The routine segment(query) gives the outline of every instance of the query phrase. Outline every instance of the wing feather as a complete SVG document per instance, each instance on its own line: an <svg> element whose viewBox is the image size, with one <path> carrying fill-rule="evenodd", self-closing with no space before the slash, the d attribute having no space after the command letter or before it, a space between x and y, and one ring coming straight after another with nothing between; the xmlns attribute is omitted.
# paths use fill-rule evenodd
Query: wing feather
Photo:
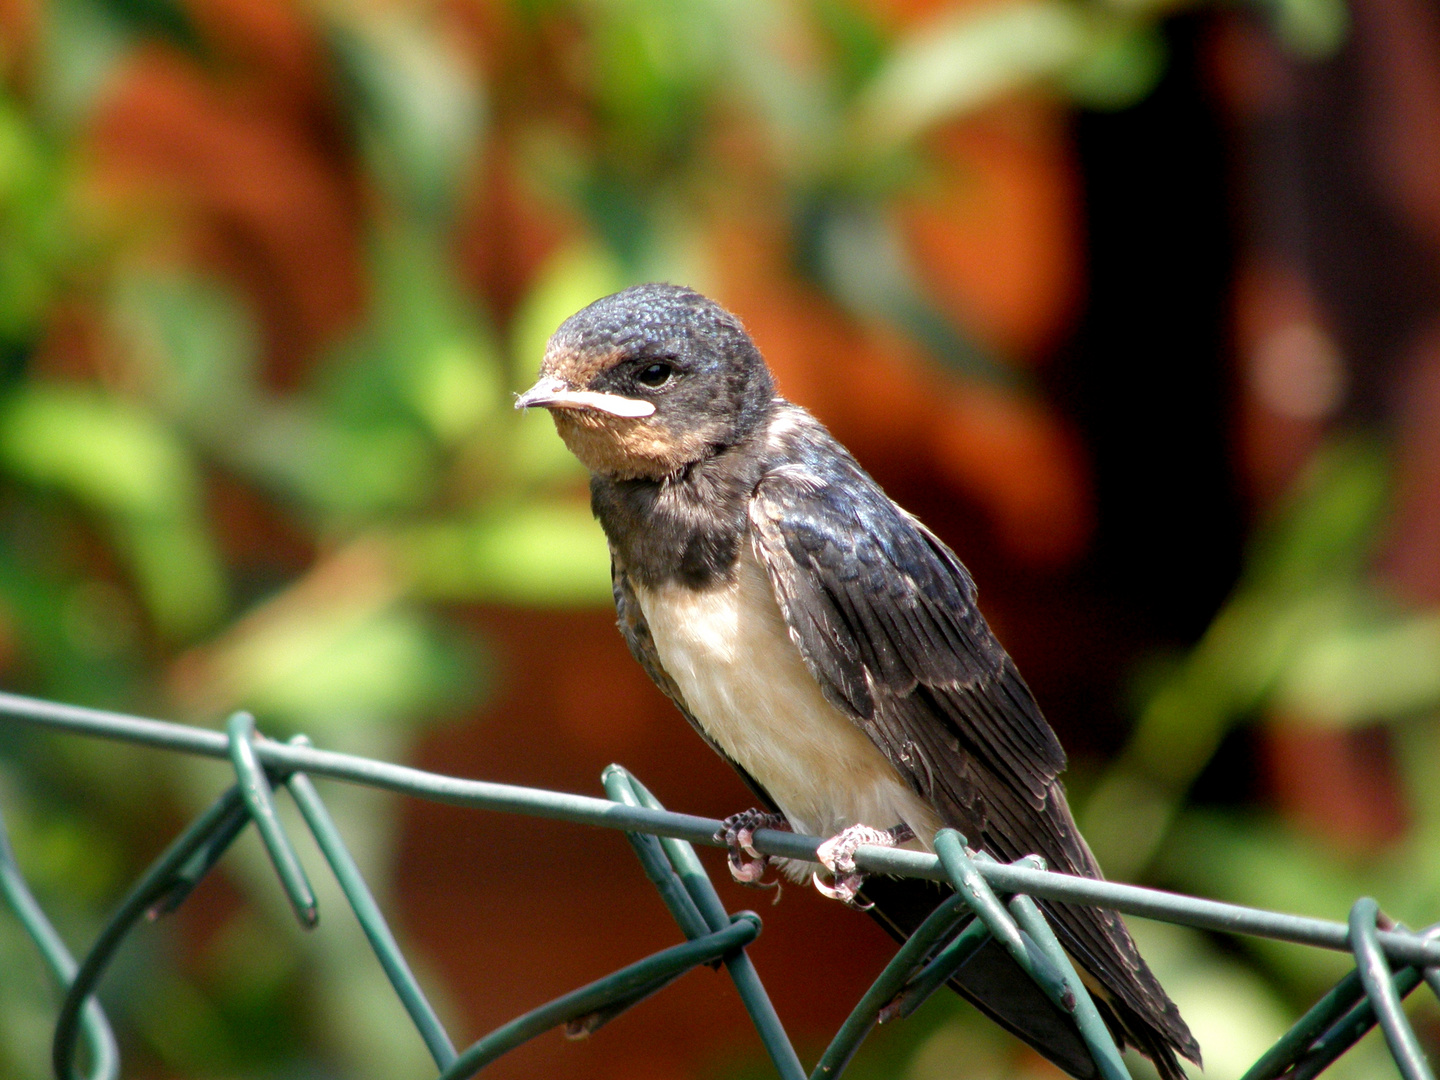
<svg viewBox="0 0 1440 1080"><path fill-rule="evenodd" d="M898 771L974 844L1005 860L1039 853L1052 869L1099 878L1100 871L1073 822L1058 778L1066 764L1064 752L1017 668L993 635L978 608L974 583L956 556L918 521L894 505L839 444L814 423L792 425L793 441L782 456L805 467L778 469L762 478L750 503L751 536L796 644L828 699L864 729ZM1066 947L1118 998L1117 1012L1155 1027L1130 1036L1147 1048L1168 1042L1191 1058L1199 1051L1178 1013L1144 964L1117 915L1087 907L1045 904Z"/></svg>

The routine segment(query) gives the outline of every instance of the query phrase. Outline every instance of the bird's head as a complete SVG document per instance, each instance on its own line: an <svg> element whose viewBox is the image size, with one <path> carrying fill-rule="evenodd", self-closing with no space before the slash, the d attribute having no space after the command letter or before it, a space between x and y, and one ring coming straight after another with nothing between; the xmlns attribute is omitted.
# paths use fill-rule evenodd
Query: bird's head
<svg viewBox="0 0 1440 1080"><path fill-rule="evenodd" d="M565 444L594 474L614 479L662 479L732 446L753 432L769 408L774 394L772 378L753 342L736 317L694 290L666 284L647 284L629 288L595 302L568 318L549 340L537 383L517 399L516 408L547 407Z"/></svg>

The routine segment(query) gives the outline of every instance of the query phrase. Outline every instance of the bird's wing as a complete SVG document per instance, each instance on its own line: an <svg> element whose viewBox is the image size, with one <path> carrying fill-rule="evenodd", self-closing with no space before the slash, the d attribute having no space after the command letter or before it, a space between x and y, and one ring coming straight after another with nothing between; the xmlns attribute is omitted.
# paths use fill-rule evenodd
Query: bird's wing
<svg viewBox="0 0 1440 1080"><path fill-rule="evenodd" d="M719 747L699 723L685 701L678 687L662 664L650 629L628 575L612 550L612 589L617 612L617 624L630 652L655 684L672 702L691 726L719 756L731 765L766 810L773 812L778 810L777 804L754 778Z"/></svg>
<svg viewBox="0 0 1440 1080"><path fill-rule="evenodd" d="M1008 861L1039 853L1051 869L1098 878L1101 874L1070 815L1058 776L1066 764L1063 750L1010 657L995 639L978 608L974 583L955 555L919 522L896 506L837 443L829 442L766 474L750 503L752 538L795 642L828 699L861 726L903 777L975 846ZM1143 962L1117 914L1084 906L1045 904L1066 947L1129 1009L1160 1029L1178 1050L1194 1058L1199 1051L1175 1008Z"/></svg>
<svg viewBox="0 0 1440 1080"><path fill-rule="evenodd" d="M765 476L751 501L752 536L794 640L828 698L857 722L920 793L942 808L952 804L973 828L988 828L993 816L1014 817L1010 838L1041 854L1054 845L1053 828L1041 821L1066 763L1065 754L1012 661L990 631L978 609L974 584L956 557L934 535L894 504L858 467L844 460L829 466L852 474L819 482L812 472L782 467ZM1062 862L1085 861L1078 849Z"/></svg>

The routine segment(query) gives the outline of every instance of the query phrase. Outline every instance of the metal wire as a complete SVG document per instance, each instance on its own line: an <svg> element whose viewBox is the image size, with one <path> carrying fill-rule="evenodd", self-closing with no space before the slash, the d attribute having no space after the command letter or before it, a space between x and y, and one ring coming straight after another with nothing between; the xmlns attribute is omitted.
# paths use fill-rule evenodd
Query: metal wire
<svg viewBox="0 0 1440 1080"><path fill-rule="evenodd" d="M405 960L373 896L313 784L304 774L294 774L286 781L286 785L337 880L395 991L420 1034L437 1066L443 1070L453 1064L457 1055L452 1043ZM290 741L296 745L309 746L308 738L300 734Z"/></svg>
<svg viewBox="0 0 1440 1080"><path fill-rule="evenodd" d="M239 790L295 913L303 928L310 929L318 923L318 905L302 865L281 824L274 803L270 781L254 753L255 721L249 713L237 712L227 722L229 755L237 776Z"/></svg>
<svg viewBox="0 0 1440 1080"><path fill-rule="evenodd" d="M158 902L167 898L177 883L177 873L185 868L213 836L227 832L229 824L245 804L237 787L231 787L165 851L133 887L101 932L69 984L57 1021L52 1050L53 1073L61 1080L71 1080L80 1076L72 1065L82 1009L88 1006L91 994L127 934Z"/></svg>
<svg viewBox="0 0 1440 1080"><path fill-rule="evenodd" d="M0 824L0 891L65 991L52 1046L56 1077L79 1080L73 1061L81 1035L85 1036L92 1080L113 1080L120 1072L113 1037L93 994L114 954L143 915L160 916L178 907L252 819L301 924L311 928L319 918L312 888L273 804L277 785L292 796L444 1080L467 1078L502 1054L554 1026L582 1038L699 964L724 964L782 1080L805 1080L804 1070L745 949L761 931L758 915L726 911L691 845L719 845L720 821L668 811L625 769L611 765L602 778L609 800L448 776L315 748L301 736L284 744L259 737L249 714L231 716L226 733L0 693L0 715L40 726L228 760L238 781L178 837L132 888L77 967L26 886ZM623 830L687 940L520 1016L458 1053L421 990L308 775L313 774L459 805ZM1129 1080L1116 1045L1034 898L1083 903L1190 926L1277 939L1354 953L1357 966L1254 1065L1244 1080L1300 1080L1318 1074L1379 1021L1404 1080L1435 1080L1399 1003L1423 981L1440 991L1440 926L1419 935L1398 927L1381 929L1374 900L1358 900L1347 925L1046 871L1035 856L1007 865L968 849L958 832L941 830L935 854L861 847L855 859L863 871L946 881L956 890L902 946L857 1005L809 1075L814 1080L838 1077L876 1022L909 1015L993 936L1076 1025L1104 1080ZM813 861L821 839L759 829L753 845L764 854Z"/></svg>
<svg viewBox="0 0 1440 1080"><path fill-rule="evenodd" d="M20 873L3 819L0 817L0 887L10 908L40 952L55 979L67 988L75 982L77 966L67 947L51 924ZM91 1067L90 1080L117 1080L119 1073L119 1051L107 1019L97 1002L88 999L83 1008L81 1023L89 1052Z"/></svg>
<svg viewBox="0 0 1440 1080"><path fill-rule="evenodd" d="M1413 1032L1401 1010L1401 999L1392 981L1393 976L1387 961L1376 940L1379 906L1372 898L1365 897L1356 901L1351 910L1349 923L1356 962L1356 969L1370 1002L1376 1011L1389 1048L1405 1080L1434 1080Z"/></svg>

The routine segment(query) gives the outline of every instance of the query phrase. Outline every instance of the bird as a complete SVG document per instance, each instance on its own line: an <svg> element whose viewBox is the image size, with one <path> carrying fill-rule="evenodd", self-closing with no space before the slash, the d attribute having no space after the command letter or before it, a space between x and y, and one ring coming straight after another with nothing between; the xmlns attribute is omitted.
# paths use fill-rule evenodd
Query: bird
<svg viewBox="0 0 1440 1080"><path fill-rule="evenodd" d="M608 540L619 629L635 659L707 743L735 769L763 806L725 819L731 873L740 881L757 885L767 860L752 848L753 831L767 826L825 838L818 863L777 859L781 873L866 909L901 941L948 895L939 883L860 874L852 858L858 845L875 843L929 850L938 829L955 828L973 849L1007 862L1038 854L1052 871L1103 877L1071 814L1061 779L1067 756L1023 678L980 612L972 576L946 543L893 501L815 417L778 394L772 374L739 317L687 286L650 282L601 298L566 319L548 340L537 383L516 398L516 408L547 408L564 443L590 472L591 507ZM1131 1045L1150 1058L1164 1080L1183 1080L1177 1054L1200 1064L1200 1048L1116 912L1046 900L1041 905L1119 1045ZM1076 1078L1094 1077L1098 1070L1076 1027L993 940L956 973L950 984L984 1013Z"/></svg>

